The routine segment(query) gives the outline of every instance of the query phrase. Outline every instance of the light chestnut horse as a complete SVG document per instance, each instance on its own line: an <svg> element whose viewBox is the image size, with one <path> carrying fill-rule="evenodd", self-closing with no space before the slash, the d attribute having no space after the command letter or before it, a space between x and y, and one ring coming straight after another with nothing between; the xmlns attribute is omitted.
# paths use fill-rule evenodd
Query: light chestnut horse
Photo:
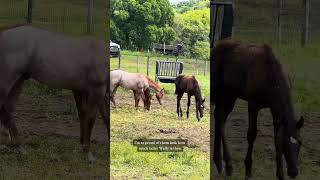
<svg viewBox="0 0 320 180"><path fill-rule="evenodd" d="M140 99L142 99L144 103L145 107L145 109L149 110L150 108L151 101L152 97L150 93L150 89L152 89L156 91L156 97L160 105L162 105L164 96L164 89L162 88L156 83L145 75L138 73L131 73L121 70L114 70L110 72L110 84L111 100L115 107L116 105L114 97L117 89L120 86L126 89L133 90L134 95L135 99L135 106L137 110Z"/></svg>
<svg viewBox="0 0 320 180"><path fill-rule="evenodd" d="M107 107L109 94L106 92L108 83L107 62L106 57L107 55L105 42L91 37L72 37L59 33L51 32L41 28L27 24L25 25L18 25L1 29L0 32L0 117L2 125L9 131L11 142L16 145L20 144L18 132L15 122L12 116L14 105L21 91L24 81L31 78L47 85L51 87L72 90L76 103L80 120L80 142L90 161L94 159L90 150L90 141L92 130L99 110L107 126L108 142L110 135L108 130Z"/></svg>

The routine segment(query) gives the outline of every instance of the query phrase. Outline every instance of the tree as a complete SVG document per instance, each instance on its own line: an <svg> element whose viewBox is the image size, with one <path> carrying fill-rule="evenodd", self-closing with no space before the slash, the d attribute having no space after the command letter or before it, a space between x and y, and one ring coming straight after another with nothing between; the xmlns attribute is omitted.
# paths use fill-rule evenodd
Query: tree
<svg viewBox="0 0 320 180"><path fill-rule="evenodd" d="M210 12L209 8L203 8L205 9L197 10L192 10L188 11L185 13L181 14L177 14L175 20L175 28L177 35L176 41L177 41L183 44L185 53L186 53L192 57L196 57L200 55L199 52L195 52L200 49L195 47L200 44L203 48L205 44L206 43L208 47L209 47L209 43L210 21ZM210 48L208 48L204 48L208 50ZM204 43L199 43L199 42L203 42ZM206 53L207 54L210 52Z"/></svg>
<svg viewBox="0 0 320 180"><path fill-rule="evenodd" d="M164 42L169 43L173 41L175 37L175 32L172 27L174 23L174 14L173 9L170 4L168 0L112 0L111 17L111 39L116 41L120 43L123 47L128 49L145 48L150 48L153 42Z"/></svg>

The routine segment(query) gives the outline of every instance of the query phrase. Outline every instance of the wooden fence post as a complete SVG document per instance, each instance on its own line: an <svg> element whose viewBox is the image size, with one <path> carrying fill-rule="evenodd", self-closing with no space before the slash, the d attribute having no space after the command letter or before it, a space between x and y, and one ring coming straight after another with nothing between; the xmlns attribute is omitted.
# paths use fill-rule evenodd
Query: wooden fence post
<svg viewBox="0 0 320 180"><path fill-rule="evenodd" d="M150 56L148 54L147 59L147 76L149 76L149 72L150 60Z"/></svg>
<svg viewBox="0 0 320 180"><path fill-rule="evenodd" d="M304 10L304 20L302 35L302 40L301 45L305 47L306 46L308 42L309 32L309 22L310 6L310 1L308 0L303 0Z"/></svg>
<svg viewBox="0 0 320 180"><path fill-rule="evenodd" d="M137 55L137 72L139 72L139 55Z"/></svg>
<svg viewBox="0 0 320 180"><path fill-rule="evenodd" d="M198 59L196 57L195 69L196 67L196 73L198 76Z"/></svg>
<svg viewBox="0 0 320 180"><path fill-rule="evenodd" d="M33 12L34 2L33 0L28 0L28 4L27 19L27 23L32 23Z"/></svg>
<svg viewBox="0 0 320 180"><path fill-rule="evenodd" d="M277 12L277 41L278 45L281 44L282 38L282 16L283 12L282 14L283 6L283 0L277 0L277 9L278 7Z"/></svg>
<svg viewBox="0 0 320 180"><path fill-rule="evenodd" d="M89 34L93 32L93 13L94 7L93 9L94 4L94 0L87 0L88 3L87 4L88 8L87 6L88 10L87 8L87 33Z"/></svg>
<svg viewBox="0 0 320 180"><path fill-rule="evenodd" d="M206 76L207 68L207 61L205 61L205 67L204 72L204 76Z"/></svg>
<svg viewBox="0 0 320 180"><path fill-rule="evenodd" d="M122 68L121 67L121 55L119 53L118 60L118 69Z"/></svg>

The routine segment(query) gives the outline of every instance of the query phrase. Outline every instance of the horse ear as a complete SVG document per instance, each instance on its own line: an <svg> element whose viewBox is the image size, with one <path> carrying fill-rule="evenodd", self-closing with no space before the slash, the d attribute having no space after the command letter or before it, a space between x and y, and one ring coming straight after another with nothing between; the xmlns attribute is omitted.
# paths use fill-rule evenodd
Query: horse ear
<svg viewBox="0 0 320 180"><path fill-rule="evenodd" d="M203 104L205 101L205 97L202 101Z"/></svg>
<svg viewBox="0 0 320 180"><path fill-rule="evenodd" d="M161 92L164 92L164 88L163 89L162 87Z"/></svg>
<svg viewBox="0 0 320 180"><path fill-rule="evenodd" d="M296 127L297 129L301 129L302 128L304 124L304 120L303 116L301 116L299 121L296 123Z"/></svg>

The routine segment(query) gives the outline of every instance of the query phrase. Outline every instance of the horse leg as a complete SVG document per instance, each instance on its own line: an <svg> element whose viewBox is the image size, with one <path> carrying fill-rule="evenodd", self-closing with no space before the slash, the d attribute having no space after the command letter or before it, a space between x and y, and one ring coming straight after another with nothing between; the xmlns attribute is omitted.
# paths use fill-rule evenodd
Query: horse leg
<svg viewBox="0 0 320 180"><path fill-rule="evenodd" d="M73 91L74 98L76 103L77 109L78 114L80 122L80 142L82 146L84 141L83 134L83 128L84 130L83 126L84 114L83 102L85 100L81 98L84 98L84 96L81 92L77 91Z"/></svg>
<svg viewBox="0 0 320 180"><path fill-rule="evenodd" d="M196 117L198 121L200 121L198 107L198 103L196 98L195 96L196 108Z"/></svg>
<svg viewBox="0 0 320 180"><path fill-rule="evenodd" d="M107 93L104 96L104 98L101 104L99 109L100 113L101 116L106 127L107 133L107 141L110 142L109 139L110 141L110 116L109 118L107 110L108 108L106 107L110 107L109 101L108 96L109 98L109 92L105 92Z"/></svg>
<svg viewBox="0 0 320 180"><path fill-rule="evenodd" d="M19 138L18 132L15 121L12 117L12 113L14 110L14 106L22 90L22 87L25 80L25 77L21 77L21 78L17 80L13 87L11 89L5 102L2 106L1 110L0 111L0 118L1 122L4 126L9 132L10 137L11 141L11 144L15 146L19 146L21 143L20 139Z"/></svg>
<svg viewBox="0 0 320 180"><path fill-rule="evenodd" d="M189 118L189 108L191 103L190 102L191 95L189 94L188 95L187 109L187 111L186 115L187 113L187 118Z"/></svg>
<svg viewBox="0 0 320 180"><path fill-rule="evenodd" d="M145 101L144 102L144 106L145 110L149 111L150 110L151 102L151 97L150 90L148 87L144 92Z"/></svg>
<svg viewBox="0 0 320 180"><path fill-rule="evenodd" d="M283 164L282 151L283 153L282 144L283 144L281 136L282 131L283 131L280 118L278 118L277 114L279 114L277 108L271 108L271 113L273 117L274 135L274 139L276 154L276 162L277 166L276 173L277 177L279 180L283 180L284 179Z"/></svg>
<svg viewBox="0 0 320 180"><path fill-rule="evenodd" d="M224 159L226 163L226 175L231 177L233 168L232 165L230 152L228 147L225 132L225 124L228 116L232 110L234 106L236 98L220 98L220 99L216 101L216 106L214 111L215 125L215 132L214 153L214 161L217 167L218 174L221 174L223 169L222 165L221 148L221 142L222 140L223 147L223 151Z"/></svg>
<svg viewBox="0 0 320 180"><path fill-rule="evenodd" d="M253 147L257 134L257 123L258 109L255 104L249 101L248 106L249 121L249 125L247 133L248 148L245 160L246 175L246 179L249 179L253 177L252 174L252 155Z"/></svg>
<svg viewBox="0 0 320 180"><path fill-rule="evenodd" d="M84 140L83 145L83 150L88 156L89 161L94 161L93 155L92 154L90 150L90 142L92 131L96 118L99 107L100 108L102 101L104 97L104 93L105 92L101 91L101 88L96 88L98 89L92 89L92 91L88 93L86 98L87 100L86 104L85 105L85 112L83 124L83 136ZM106 89L102 88L103 89L105 90Z"/></svg>
<svg viewBox="0 0 320 180"><path fill-rule="evenodd" d="M144 107L146 104L145 105L146 101L145 103L146 99L144 94L144 90L143 89L139 89L138 91L137 89L137 96L138 100L137 98L137 104L136 109L138 110L140 98L141 98L144 103Z"/></svg>
<svg viewBox="0 0 320 180"><path fill-rule="evenodd" d="M113 103L114 107L116 107L116 103L114 97L116 93L117 89L119 86L115 86L111 92L110 90L111 94L110 98L112 103Z"/></svg>
<svg viewBox="0 0 320 180"><path fill-rule="evenodd" d="M184 94L177 94L177 113L178 117L182 117L181 103L181 99L183 95Z"/></svg>
<svg viewBox="0 0 320 180"><path fill-rule="evenodd" d="M139 103L139 98L137 94L137 92L138 91L134 90L133 91L135 102L135 108L138 109Z"/></svg>
<svg viewBox="0 0 320 180"><path fill-rule="evenodd" d="M224 119L222 127L223 127L221 131L222 133L223 152L224 158L226 165L226 175L231 177L233 169L231 160L231 156L230 151L228 146L226 137L225 132L225 124L227 120L228 115L230 114L234 107L236 98L228 98L228 100L225 100Z"/></svg>

